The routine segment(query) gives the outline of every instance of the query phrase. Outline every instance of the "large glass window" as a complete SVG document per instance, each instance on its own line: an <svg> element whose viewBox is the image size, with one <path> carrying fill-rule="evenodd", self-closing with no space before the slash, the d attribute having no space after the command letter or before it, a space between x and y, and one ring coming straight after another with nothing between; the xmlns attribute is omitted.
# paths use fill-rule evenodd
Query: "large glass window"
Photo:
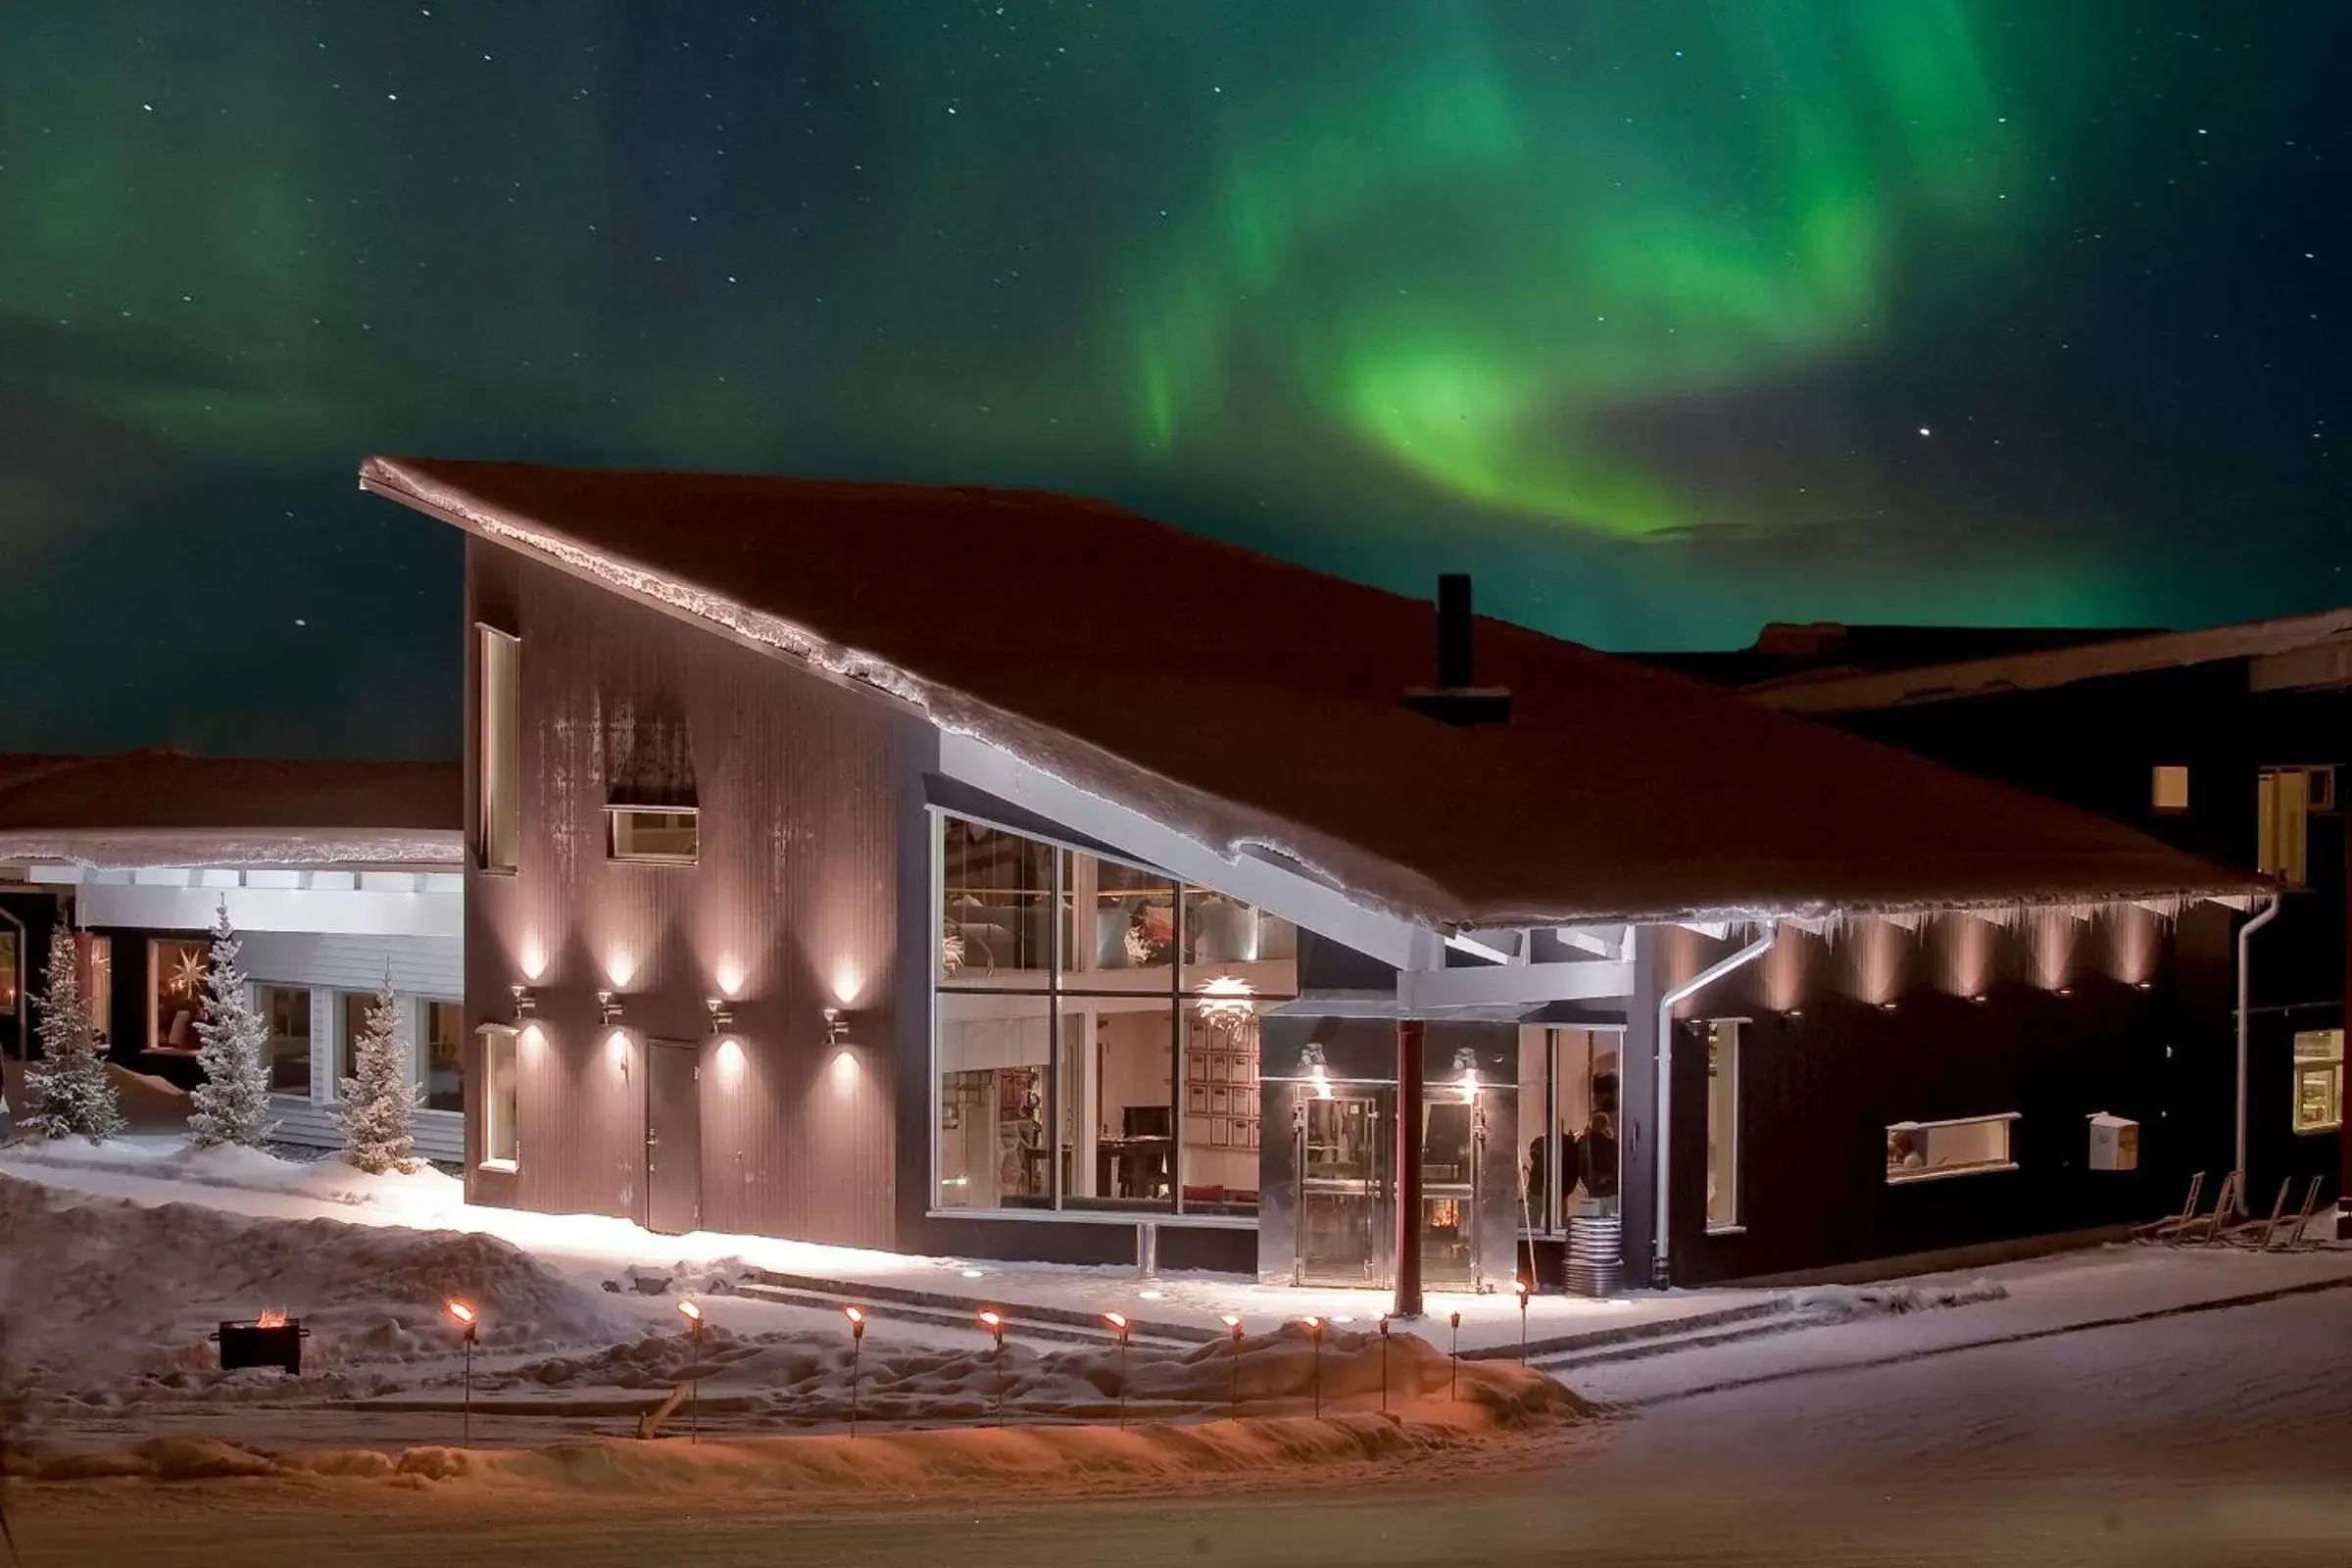
<svg viewBox="0 0 2352 1568"><path fill-rule="evenodd" d="M12 928L0 928L0 1015L14 1017L20 1014L23 986L20 976L20 947L16 930Z"/></svg>
<svg viewBox="0 0 2352 1568"><path fill-rule="evenodd" d="M148 945L148 1050L193 1053L200 1043L193 1029L201 1008L208 946L198 941L151 940Z"/></svg>
<svg viewBox="0 0 2352 1568"><path fill-rule="evenodd" d="M458 1112L464 1109L463 1035L463 1004L455 1001L427 1000L423 1004L424 1046L421 1054L423 1062L424 1109Z"/></svg>
<svg viewBox="0 0 2352 1568"><path fill-rule="evenodd" d="M255 1005L267 1027L267 1052L272 1092L308 1097L312 1084L312 1021L311 995L307 989L263 985L255 987Z"/></svg>
<svg viewBox="0 0 2352 1568"><path fill-rule="evenodd" d="M1706 1182L1706 1223L1709 1230L1732 1230L1740 1226L1740 1024L1735 1020L1716 1020L1704 1024L1707 1084L1706 1106L1707 1152Z"/></svg>
<svg viewBox="0 0 2352 1568"><path fill-rule="evenodd" d="M483 1030L482 1166L510 1171L517 1169L519 1160L516 1034L512 1028L494 1027Z"/></svg>
<svg viewBox="0 0 2352 1568"><path fill-rule="evenodd" d="M1255 1210L1261 1127L1258 1088L1258 1006L1296 994L1297 936L1290 924L1221 893L1184 885L1167 874L942 814L938 831L940 962L936 1043L938 1205L974 1208L1063 1207L1246 1213Z"/></svg>
<svg viewBox="0 0 2352 1568"><path fill-rule="evenodd" d="M113 1009L112 937L86 934L76 936L79 993L87 1004L95 1039L102 1044L112 1041Z"/></svg>
<svg viewBox="0 0 2352 1568"><path fill-rule="evenodd" d="M2012 1133L2017 1113L1925 1123L1904 1121L1886 1128L1886 1172L1889 1185L2013 1169Z"/></svg>
<svg viewBox="0 0 2352 1568"><path fill-rule="evenodd" d="M1562 1231L1577 1213L1616 1214L1619 1200L1618 1100L1618 1031L1530 1028L1521 1030L1517 1112L1525 1225L1537 1231Z"/></svg>
<svg viewBox="0 0 2352 1568"><path fill-rule="evenodd" d="M694 808L656 808L616 806L608 808L608 856L615 859L690 864L699 859L699 811Z"/></svg>
<svg viewBox="0 0 2352 1568"><path fill-rule="evenodd" d="M2307 881L2307 839L2315 770L2301 767L2263 768L2258 778L2258 870L2277 877L2290 887L2303 887Z"/></svg>
<svg viewBox="0 0 2352 1568"><path fill-rule="evenodd" d="M477 842L483 867L491 869L512 869L516 865L520 815L520 737L519 640L487 625L477 627L478 685L477 692Z"/></svg>

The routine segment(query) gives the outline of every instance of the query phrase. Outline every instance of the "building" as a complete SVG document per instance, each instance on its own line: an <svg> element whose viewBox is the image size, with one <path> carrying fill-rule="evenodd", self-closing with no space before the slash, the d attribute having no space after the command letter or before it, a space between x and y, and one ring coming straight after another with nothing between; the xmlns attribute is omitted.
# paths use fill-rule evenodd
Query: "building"
<svg viewBox="0 0 2352 1568"><path fill-rule="evenodd" d="M338 1146L331 1112L367 1004L389 974L416 1058L418 1148L430 1157L454 1160L462 1155L462 784L455 764L240 760L150 750L109 757L0 757L0 1059L19 1066L37 1051L35 1002L56 924L74 925L82 980L115 1065L183 1092L201 1081L194 1031L215 912L224 902L239 935L253 1001L267 1021L279 1137L290 1145ZM172 1095L142 1096L144 1108L170 1106Z"/></svg>
<svg viewBox="0 0 2352 1568"><path fill-rule="evenodd" d="M2352 752L2352 609L2181 633L2113 633L2075 645L1971 650L1969 657L1865 662L1853 654L1894 647L1950 654L1952 633L1923 627L1901 640L1882 629L1772 628L1758 648L1779 651L1781 667L1767 668L1753 652L1682 658L1681 666L1729 680L1757 701L2094 810L2204 858L2271 877L2284 892L2277 912L2246 937L2248 1143L2239 1159L2254 1207L2267 1205L2282 1180L2301 1188L2315 1174L2340 1206L2352 1161L2342 1131L2348 846L2336 790Z"/></svg>
<svg viewBox="0 0 2352 1568"><path fill-rule="evenodd" d="M2266 887L2107 821L1534 632L1348 583L1063 496L372 458L361 484L467 533L466 1180L474 1200L852 1245L1077 1262L1138 1260L1338 1283L1493 1287L1524 1263L1593 1286L1768 1275L2099 1223L2175 1204L2186 1170L2227 1154L2229 916ZM2140 1124L2137 1168L2090 1170L2095 1113Z"/></svg>

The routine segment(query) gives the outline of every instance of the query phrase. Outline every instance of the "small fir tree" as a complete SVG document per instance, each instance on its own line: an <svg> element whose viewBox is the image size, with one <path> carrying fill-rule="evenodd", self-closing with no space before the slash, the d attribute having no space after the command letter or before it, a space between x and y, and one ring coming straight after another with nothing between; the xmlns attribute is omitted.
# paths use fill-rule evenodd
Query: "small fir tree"
<svg viewBox="0 0 2352 1568"><path fill-rule="evenodd" d="M353 1045L353 1076L339 1080L336 1119L343 1134L346 1159L356 1168L371 1174L416 1170L414 1137L418 1092L410 1072L410 1047L401 1036L388 967L384 980L366 1015L363 1032Z"/></svg>
<svg viewBox="0 0 2352 1568"><path fill-rule="evenodd" d="M200 1148L222 1144L262 1147L276 1128L269 1113L270 1075L266 1058L267 1026L246 998L244 974L236 961L240 948L223 899L217 913L196 1032L201 1040L197 1059L206 1080L192 1091L191 1145Z"/></svg>
<svg viewBox="0 0 2352 1568"><path fill-rule="evenodd" d="M27 1128L48 1139L80 1136L99 1143L123 1131L124 1123L115 1086L107 1071L106 1053L96 1041L88 1008L79 992L75 945L72 932L61 925L52 935L37 1030L43 1046L44 1059L28 1068L25 1082L35 1109Z"/></svg>

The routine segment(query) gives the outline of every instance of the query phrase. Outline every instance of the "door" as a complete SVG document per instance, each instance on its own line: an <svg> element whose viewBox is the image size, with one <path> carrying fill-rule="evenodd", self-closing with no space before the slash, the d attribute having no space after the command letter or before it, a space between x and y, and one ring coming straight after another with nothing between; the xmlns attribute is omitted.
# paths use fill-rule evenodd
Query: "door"
<svg viewBox="0 0 2352 1568"><path fill-rule="evenodd" d="M1474 1088L1467 1091L1447 1086L1429 1090L1424 1102L1421 1140L1423 1211L1419 1230L1425 1285L1439 1289L1475 1289L1482 1281L1482 1260L1477 1244L1478 1218L1485 1198L1478 1175L1485 1145L1481 1102L1487 1091Z"/></svg>
<svg viewBox="0 0 2352 1568"><path fill-rule="evenodd" d="M681 1234L700 1229L701 1111L699 1081L699 1046L654 1041L646 1050L646 1228L665 1234Z"/></svg>
<svg viewBox="0 0 2352 1568"><path fill-rule="evenodd" d="M1357 1089L1350 1086L1327 1098L1307 1097L1298 1134L1299 1184L1298 1282L1304 1284L1349 1287L1382 1284L1389 1278L1394 1197L1390 1174L1389 1112L1394 1103L1394 1091Z"/></svg>

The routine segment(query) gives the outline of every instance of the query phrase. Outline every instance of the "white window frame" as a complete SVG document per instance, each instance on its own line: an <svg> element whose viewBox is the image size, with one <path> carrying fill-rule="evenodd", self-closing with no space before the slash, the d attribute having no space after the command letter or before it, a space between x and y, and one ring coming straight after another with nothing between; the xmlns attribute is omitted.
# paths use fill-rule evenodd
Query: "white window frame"
<svg viewBox="0 0 2352 1568"><path fill-rule="evenodd" d="M477 801L475 856L482 870L511 873L517 865L520 832L521 735L520 638L487 623L476 622L476 728Z"/></svg>
<svg viewBox="0 0 2352 1568"><path fill-rule="evenodd" d="M608 859L614 862L681 865L698 864L701 834L700 811L698 806L653 806L613 804L606 807L605 848ZM638 851L624 852L620 849L622 818L640 815L681 816L693 819L696 851L683 855Z"/></svg>
<svg viewBox="0 0 2352 1568"><path fill-rule="evenodd" d="M2019 1112L2006 1112L1927 1122L1905 1121L1887 1125L1886 1134L1890 1143L1895 1133L1930 1134L1945 1129L1998 1125L2003 1128L2004 1158L1951 1166L1925 1165L1917 1168L1887 1167L1886 1184L1891 1187L2017 1170L2019 1166L2015 1156L2014 1126L2022 1118Z"/></svg>
<svg viewBox="0 0 2352 1568"><path fill-rule="evenodd" d="M2339 1132L2343 1125L2344 1098L2344 1030L2298 1031L2293 1040L2290 1110L2291 1131L2298 1136L2317 1136ZM2333 1115L2321 1123L2302 1121L2303 1089L2307 1079L2320 1078L2328 1083L2327 1099L2333 1103Z"/></svg>
<svg viewBox="0 0 2352 1568"><path fill-rule="evenodd" d="M519 1170L519 1128L510 1129L510 1153L504 1157L494 1153L497 1127L496 1052L503 1049L514 1056L513 1069L516 1083L515 1121L519 1121L520 1032L511 1026L485 1024L478 1031L482 1052L481 1145L482 1156L476 1163L480 1170L514 1174Z"/></svg>

